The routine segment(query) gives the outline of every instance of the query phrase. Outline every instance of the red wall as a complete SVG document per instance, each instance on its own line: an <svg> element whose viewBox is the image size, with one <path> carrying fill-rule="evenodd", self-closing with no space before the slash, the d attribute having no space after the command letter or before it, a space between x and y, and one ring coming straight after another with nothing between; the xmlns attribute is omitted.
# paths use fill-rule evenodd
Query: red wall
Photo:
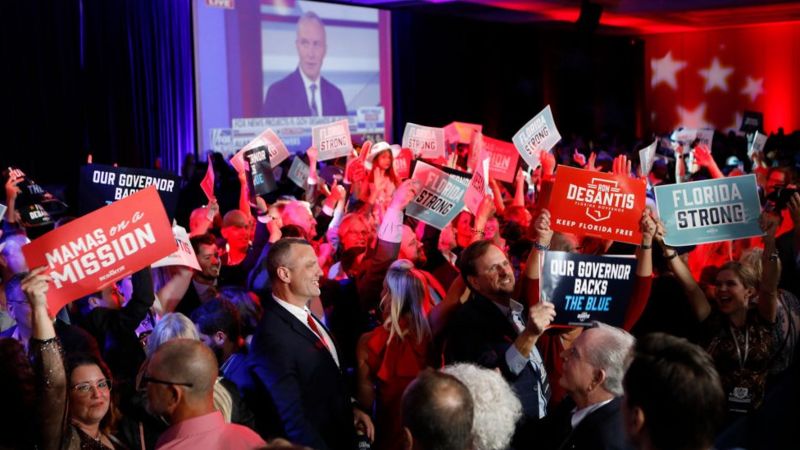
<svg viewBox="0 0 800 450"><path fill-rule="evenodd" d="M686 33L645 35L646 105L647 116L644 121L652 132L665 132L682 125L694 127L706 124L723 131L729 129L745 110L764 112L765 132L775 131L782 126L786 132L800 129L800 23L785 23ZM699 71L710 67L716 57L723 69L732 69L726 79L727 91L715 87L706 93L706 81ZM684 63L683 68L675 72L676 89L663 82L653 85L659 75L668 75L671 71L654 71L652 65L666 56L671 51L672 60ZM747 86L747 77L763 81L763 91L753 99L741 91ZM679 107L687 115L681 117Z"/></svg>

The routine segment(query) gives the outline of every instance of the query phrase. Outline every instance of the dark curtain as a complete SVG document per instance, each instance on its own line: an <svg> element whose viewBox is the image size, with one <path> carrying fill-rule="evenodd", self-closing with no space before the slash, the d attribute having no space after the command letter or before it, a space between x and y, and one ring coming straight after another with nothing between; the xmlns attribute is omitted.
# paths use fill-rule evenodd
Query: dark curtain
<svg viewBox="0 0 800 450"><path fill-rule="evenodd" d="M67 186L73 204L79 166L92 154L95 162L137 167L153 167L159 157L164 168L178 172L183 155L194 152L194 115L191 22L191 4L189 0L27 0L0 3L0 54L3 77L0 93L4 118L2 122L3 150L0 154L0 163L18 165L41 183Z"/></svg>
<svg viewBox="0 0 800 450"><path fill-rule="evenodd" d="M638 121L642 109L643 47L641 41L630 37L587 33L574 24L518 23L476 18L493 16L481 9L470 17L456 15L457 5L445 4L411 11L400 10L392 12L393 56L393 89L395 142L399 142L406 122L442 126L454 120L483 124L486 135L510 141L513 134L546 105L550 103L558 129L565 138L574 133L585 137L609 135L630 139L639 134Z"/></svg>

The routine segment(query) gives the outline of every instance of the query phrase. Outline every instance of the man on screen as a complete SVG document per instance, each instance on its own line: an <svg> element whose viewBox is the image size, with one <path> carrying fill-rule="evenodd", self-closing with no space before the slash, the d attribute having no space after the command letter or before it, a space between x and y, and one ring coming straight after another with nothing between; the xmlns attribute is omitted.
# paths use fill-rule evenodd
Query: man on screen
<svg viewBox="0 0 800 450"><path fill-rule="evenodd" d="M326 35L324 26L320 18L314 12L306 12L298 19L296 46L299 58L298 69L269 87L262 110L262 116L267 117L326 116L347 115L347 110L342 93L337 87L321 76L320 72L326 52Z"/></svg>

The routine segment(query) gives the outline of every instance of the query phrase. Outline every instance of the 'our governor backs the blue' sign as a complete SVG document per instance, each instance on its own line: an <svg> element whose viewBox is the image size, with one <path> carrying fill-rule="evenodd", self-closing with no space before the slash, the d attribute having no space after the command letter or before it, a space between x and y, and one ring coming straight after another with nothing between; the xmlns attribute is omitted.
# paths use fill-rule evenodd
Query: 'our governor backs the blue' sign
<svg viewBox="0 0 800 450"><path fill-rule="evenodd" d="M595 320L619 327L623 324L626 311L634 288L636 259L628 257L595 256L564 252L550 251L545 254L541 277L541 300L553 303L556 308L555 324L574 326L588 326Z"/></svg>
<svg viewBox="0 0 800 450"><path fill-rule="evenodd" d="M740 176L661 186L656 186L655 191L658 213L666 228L665 243L672 246L682 246L724 241L763 235L758 223L761 210L757 189L755 175Z"/></svg>

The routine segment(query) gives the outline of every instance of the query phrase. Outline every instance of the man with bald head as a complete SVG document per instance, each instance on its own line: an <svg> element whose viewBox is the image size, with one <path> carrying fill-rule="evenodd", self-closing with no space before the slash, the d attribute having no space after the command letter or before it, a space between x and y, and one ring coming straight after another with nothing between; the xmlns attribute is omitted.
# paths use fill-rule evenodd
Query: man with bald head
<svg viewBox="0 0 800 450"><path fill-rule="evenodd" d="M261 448L267 444L255 433L244 426L226 423L221 413L215 409L213 401L214 385L218 375L217 361L212 351L199 341L187 339L174 339L160 346L151 359L140 382L140 389L146 389L148 411L154 416L163 418L171 425L160 437L156 445L156 450L209 449L230 449L237 450Z"/></svg>
<svg viewBox="0 0 800 450"><path fill-rule="evenodd" d="M231 210L224 215L221 233L224 240L218 247L223 250L221 259L222 265L220 270L218 284L222 286L234 285L242 287L246 286L248 273L255 266L265 242L261 238L255 246L251 240L252 230L251 218L239 210Z"/></svg>
<svg viewBox="0 0 800 450"><path fill-rule="evenodd" d="M347 115L347 110L342 93L336 86L321 76L321 68L327 51L326 32L321 20L314 12L304 12L297 22L297 34L295 44L299 56L298 68L286 77L274 83L269 87L262 110L262 117L334 116Z"/></svg>

